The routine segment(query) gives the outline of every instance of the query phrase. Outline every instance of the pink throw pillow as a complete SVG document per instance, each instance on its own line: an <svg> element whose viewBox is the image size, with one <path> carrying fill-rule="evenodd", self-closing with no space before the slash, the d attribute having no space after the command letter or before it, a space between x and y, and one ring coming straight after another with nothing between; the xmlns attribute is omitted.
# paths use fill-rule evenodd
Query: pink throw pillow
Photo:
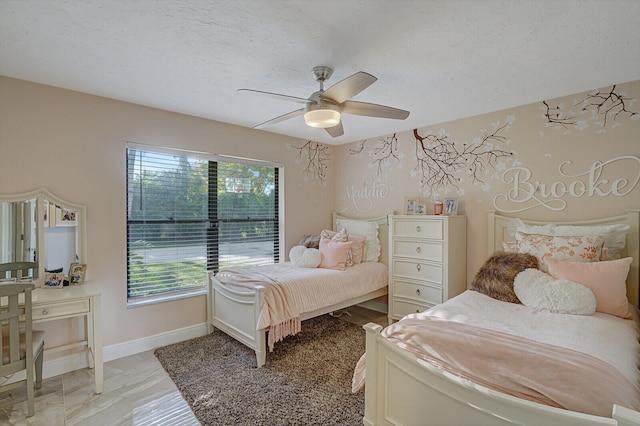
<svg viewBox="0 0 640 426"><path fill-rule="evenodd" d="M353 264L359 264L363 262L365 252L364 247L365 249L365 244L366 236L360 235L349 234L348 239L352 242L351 255Z"/></svg>
<svg viewBox="0 0 640 426"><path fill-rule="evenodd" d="M346 265L349 259L349 255L352 244L351 242L340 242L331 240L323 237L320 241L319 248L321 255L321 261L319 267L322 268L333 269L343 271L346 269Z"/></svg>
<svg viewBox="0 0 640 426"><path fill-rule="evenodd" d="M597 302L596 311L613 315L627 319L632 317L628 307L628 300L626 296L626 278L633 258L629 257L621 259L589 263L562 261L550 258L545 259L550 275L556 279L565 279L577 282L586 286L594 293Z"/></svg>

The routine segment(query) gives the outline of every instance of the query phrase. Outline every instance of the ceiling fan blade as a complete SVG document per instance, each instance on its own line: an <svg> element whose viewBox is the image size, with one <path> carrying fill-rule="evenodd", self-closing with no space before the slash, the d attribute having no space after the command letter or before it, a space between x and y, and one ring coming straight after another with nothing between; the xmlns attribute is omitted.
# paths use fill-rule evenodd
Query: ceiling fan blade
<svg viewBox="0 0 640 426"><path fill-rule="evenodd" d="M322 95L323 98L327 98L335 103L339 104L349 99L358 94L375 82L377 78L370 74L360 71L338 82L326 90Z"/></svg>
<svg viewBox="0 0 640 426"><path fill-rule="evenodd" d="M287 95L269 92L256 90L252 89L237 89L237 91L245 91L257 93L266 95L274 97L285 100L290 101L301 103L314 103L316 102L309 99L296 97Z"/></svg>
<svg viewBox="0 0 640 426"><path fill-rule="evenodd" d="M304 108L299 109L282 115L269 120L259 124L253 127L255 129L261 128L265 126L275 124L298 116L303 114L304 112Z"/></svg>
<svg viewBox="0 0 640 426"><path fill-rule="evenodd" d="M344 132L342 124L342 121L340 121L337 125L332 127L326 128L325 129L330 136L335 137L343 136Z"/></svg>
<svg viewBox="0 0 640 426"><path fill-rule="evenodd" d="M346 101L342 104L343 108L343 112L356 115L357 115L404 120L409 116L410 112L405 110L395 108L376 104L353 101Z"/></svg>

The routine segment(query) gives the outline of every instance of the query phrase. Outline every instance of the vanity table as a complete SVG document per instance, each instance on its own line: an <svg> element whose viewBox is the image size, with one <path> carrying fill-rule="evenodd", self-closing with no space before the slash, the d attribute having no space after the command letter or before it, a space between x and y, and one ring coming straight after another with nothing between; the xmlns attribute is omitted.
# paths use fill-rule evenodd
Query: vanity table
<svg viewBox="0 0 640 426"><path fill-rule="evenodd" d="M55 347L48 346L45 339L45 361L47 354L74 348L81 348L87 351L89 367L94 369L96 394L101 394L103 386L103 365L101 311L101 295L97 286L88 282L84 284L58 288L42 288L45 275L45 264L49 269L62 268L66 274L71 263L87 263L86 242L86 206L62 199L43 188L18 194L0 194L0 264L7 265L18 263L31 266L22 274L13 276L10 269L6 272L0 272L0 281L27 280L35 284L36 288L32 293L32 318L34 323L72 318L82 318L84 327L84 339Z"/></svg>
<svg viewBox="0 0 640 426"><path fill-rule="evenodd" d="M89 366L94 369L96 395L102 393L103 385L103 365L102 342L101 309L101 294L91 283L57 289L36 288L32 293L32 313L33 323L76 317L85 317L84 325L85 329L85 340L75 342L52 348L47 346L45 340L45 361L48 355L46 354L82 346L87 351Z"/></svg>

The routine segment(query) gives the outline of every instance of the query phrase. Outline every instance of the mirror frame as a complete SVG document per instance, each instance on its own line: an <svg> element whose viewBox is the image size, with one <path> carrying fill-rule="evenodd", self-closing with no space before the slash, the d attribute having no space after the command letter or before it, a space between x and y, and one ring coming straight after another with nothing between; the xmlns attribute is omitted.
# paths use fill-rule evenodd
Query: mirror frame
<svg viewBox="0 0 640 426"><path fill-rule="evenodd" d="M57 196L45 188L39 188L28 192L9 194L0 194L0 202L10 202L23 201L31 199L36 199L36 208L40 219L38 223L37 236L37 249L40 254L37 259L38 265L38 277L32 281L42 284L44 277L44 224L42 219L44 216L44 200L47 199L48 201L66 209L78 212L78 218L76 228L78 245L76 248L79 259L79 263L87 263L86 242L86 206L81 204L65 200Z"/></svg>

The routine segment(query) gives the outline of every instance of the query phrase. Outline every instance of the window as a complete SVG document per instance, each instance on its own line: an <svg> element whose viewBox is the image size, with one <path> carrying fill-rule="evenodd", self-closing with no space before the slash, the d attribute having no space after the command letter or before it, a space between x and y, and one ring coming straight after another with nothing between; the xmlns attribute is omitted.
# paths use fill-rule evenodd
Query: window
<svg viewBox="0 0 640 426"><path fill-rule="evenodd" d="M206 292L208 272L231 266L267 264L279 262L280 231L279 226L279 164L153 147L129 142L127 149L127 262L128 302L129 306Z"/></svg>

